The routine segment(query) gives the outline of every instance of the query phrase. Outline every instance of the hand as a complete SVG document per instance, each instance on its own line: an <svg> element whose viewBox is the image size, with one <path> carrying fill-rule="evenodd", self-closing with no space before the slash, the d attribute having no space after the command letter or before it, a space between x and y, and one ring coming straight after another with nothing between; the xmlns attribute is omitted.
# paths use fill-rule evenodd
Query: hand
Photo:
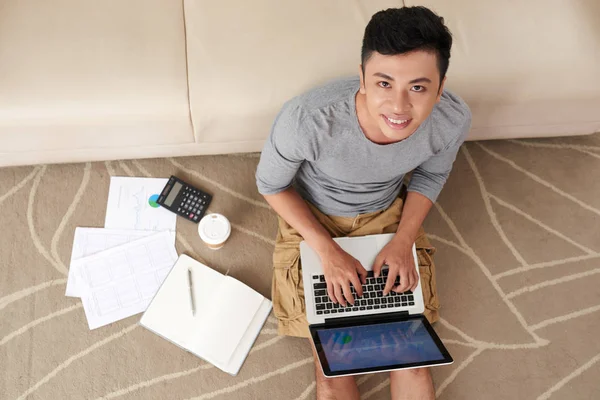
<svg viewBox="0 0 600 400"><path fill-rule="evenodd" d="M419 277L416 271L412 250L413 243L407 238L397 235L383 248L376 258L373 267L374 276L379 277L383 265L387 265L389 269L385 287L382 294L386 295L392 291L399 293L409 290L414 291L419 283ZM399 275L400 281L399 285L394 286L394 282Z"/></svg>
<svg viewBox="0 0 600 400"><path fill-rule="evenodd" d="M354 305L354 298L351 292L350 284L353 285L358 296L363 296L362 286L366 281L367 272L360 262L340 248L338 247L320 255L325 278L327 285L327 291L330 298L335 304L339 302L342 306L346 306L348 301L352 305Z"/></svg>

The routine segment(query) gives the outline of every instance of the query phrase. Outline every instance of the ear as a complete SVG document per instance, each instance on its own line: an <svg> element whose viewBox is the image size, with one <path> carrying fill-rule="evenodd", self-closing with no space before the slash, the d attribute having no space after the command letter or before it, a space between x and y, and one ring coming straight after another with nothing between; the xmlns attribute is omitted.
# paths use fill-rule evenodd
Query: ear
<svg viewBox="0 0 600 400"><path fill-rule="evenodd" d="M444 87L447 77L445 76L441 83L436 100L436 103L438 103L441 99L442 94L444 89Z"/></svg>
<svg viewBox="0 0 600 400"><path fill-rule="evenodd" d="M363 68L362 63L359 67L360 85L359 92L364 95L366 92L364 77Z"/></svg>

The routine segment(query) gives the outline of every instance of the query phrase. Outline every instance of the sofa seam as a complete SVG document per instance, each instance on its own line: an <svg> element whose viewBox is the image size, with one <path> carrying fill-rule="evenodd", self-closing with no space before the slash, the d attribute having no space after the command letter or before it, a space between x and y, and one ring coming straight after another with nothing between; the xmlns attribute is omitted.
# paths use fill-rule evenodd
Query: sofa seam
<svg viewBox="0 0 600 400"><path fill-rule="evenodd" d="M190 83L190 77L189 72L190 70L188 52L188 37L186 17L186 9L185 0L182 0L182 8L183 30L184 37L185 59L185 66L186 70L185 73L186 77L187 99L188 103L189 119L192 129L192 137L193 143L198 143L196 135L196 128L193 117L192 112L191 90Z"/></svg>

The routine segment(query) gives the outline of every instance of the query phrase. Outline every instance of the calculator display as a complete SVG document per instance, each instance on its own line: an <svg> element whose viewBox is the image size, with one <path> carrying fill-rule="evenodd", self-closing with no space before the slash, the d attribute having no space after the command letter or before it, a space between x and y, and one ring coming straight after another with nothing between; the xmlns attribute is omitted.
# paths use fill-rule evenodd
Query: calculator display
<svg viewBox="0 0 600 400"><path fill-rule="evenodd" d="M164 204L170 207L177 196L177 195L183 186L180 182L175 182L172 189L169 194L165 200Z"/></svg>
<svg viewBox="0 0 600 400"><path fill-rule="evenodd" d="M167 210L176 214L192 222L197 223L202 219L207 210L212 199L211 195L172 175L162 190L160 195L155 202Z"/></svg>

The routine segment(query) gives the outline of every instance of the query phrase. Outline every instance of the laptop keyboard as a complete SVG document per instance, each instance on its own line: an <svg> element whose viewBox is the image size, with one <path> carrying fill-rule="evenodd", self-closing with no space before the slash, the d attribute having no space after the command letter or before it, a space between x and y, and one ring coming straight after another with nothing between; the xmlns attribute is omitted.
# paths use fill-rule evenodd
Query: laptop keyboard
<svg viewBox="0 0 600 400"><path fill-rule="evenodd" d="M413 294L410 290L403 293L390 292L387 296L383 296L383 291L387 277L388 269L383 269L379 277L375 278L372 271L368 271L366 282L362 287L363 291L363 297L357 297L355 288L351 284L351 291L355 300L354 306L349 303L345 307L339 304L334 304L329 298L327 291L327 287L324 275L312 275L313 292L315 301L315 310L317 315L332 314L340 314L357 311L380 309L393 309L412 306L415 306ZM395 285L399 284L399 277L396 277Z"/></svg>

